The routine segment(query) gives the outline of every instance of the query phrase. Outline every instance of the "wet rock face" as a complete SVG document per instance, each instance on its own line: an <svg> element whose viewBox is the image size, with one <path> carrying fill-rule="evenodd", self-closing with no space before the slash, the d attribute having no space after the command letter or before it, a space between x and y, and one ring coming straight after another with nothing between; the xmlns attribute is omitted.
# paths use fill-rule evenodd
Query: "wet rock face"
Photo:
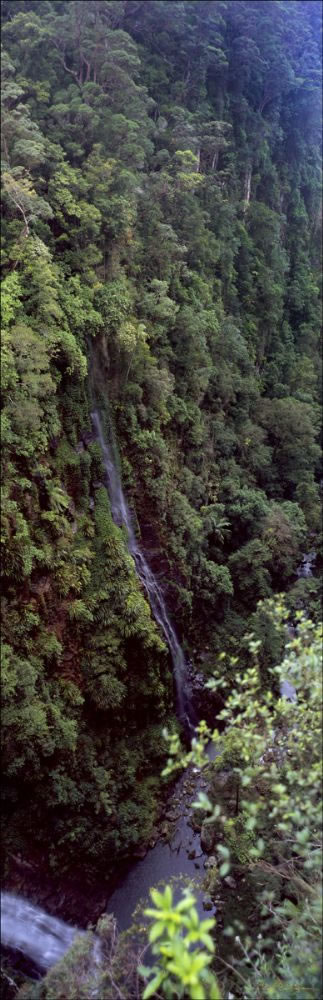
<svg viewBox="0 0 323 1000"><path fill-rule="evenodd" d="M199 719L205 720L212 730L217 725L219 729L223 727L217 724L217 716L224 706L224 702L219 694L211 691L206 687L206 683L207 679L202 672L195 669L192 663L187 664L187 681L191 694L192 701L195 712Z"/></svg>
<svg viewBox="0 0 323 1000"><path fill-rule="evenodd" d="M96 440L96 435L94 430L82 429L80 433L80 438L86 448Z"/></svg>

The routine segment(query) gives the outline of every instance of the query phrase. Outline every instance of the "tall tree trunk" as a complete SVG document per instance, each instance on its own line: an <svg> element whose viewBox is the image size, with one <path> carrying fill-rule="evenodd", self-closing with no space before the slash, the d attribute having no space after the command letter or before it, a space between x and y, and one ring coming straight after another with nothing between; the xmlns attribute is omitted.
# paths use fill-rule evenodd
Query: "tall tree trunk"
<svg viewBox="0 0 323 1000"><path fill-rule="evenodd" d="M247 168L245 179L244 188L244 212L246 212L250 202L251 190L252 167L250 163Z"/></svg>
<svg viewBox="0 0 323 1000"><path fill-rule="evenodd" d="M219 150L218 149L214 152L212 160L212 170L216 170L217 167L219 154Z"/></svg>

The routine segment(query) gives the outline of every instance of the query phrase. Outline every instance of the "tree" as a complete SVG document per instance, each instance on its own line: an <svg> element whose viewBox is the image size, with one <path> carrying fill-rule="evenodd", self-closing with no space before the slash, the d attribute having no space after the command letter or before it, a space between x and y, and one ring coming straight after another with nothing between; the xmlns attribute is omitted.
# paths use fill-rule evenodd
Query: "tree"
<svg viewBox="0 0 323 1000"><path fill-rule="evenodd" d="M133 527L164 593L175 630L184 638L190 658L228 647L245 662L244 633L256 617L267 638L262 660L264 683L275 647L265 614L256 612L257 600L280 590L282 573L291 608L309 600L316 607L317 567L311 585L293 581L302 553L319 549L318 387L320 148L320 61L317 4L255 0L205 1L125 0L4 0L1 10L4 52L2 67L3 402L1 415L3 448L4 635L13 687L6 690L6 750L13 768L5 793L7 858L18 840L24 853L37 840L57 872L73 867L77 853L86 880L151 836L160 788L161 723L172 711L170 660L129 561L126 537L112 524L100 449L93 436L90 412L98 405L107 437L115 436ZM28 689L15 684L20 669L29 677L32 727L28 728Z"/></svg>

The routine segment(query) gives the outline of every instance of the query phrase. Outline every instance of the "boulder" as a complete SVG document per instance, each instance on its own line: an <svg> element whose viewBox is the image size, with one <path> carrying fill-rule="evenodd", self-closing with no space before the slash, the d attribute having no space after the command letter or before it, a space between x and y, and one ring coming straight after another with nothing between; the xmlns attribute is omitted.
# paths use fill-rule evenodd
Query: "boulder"
<svg viewBox="0 0 323 1000"><path fill-rule="evenodd" d="M210 869L211 868L216 867L217 863L216 857L213 855L206 859L206 860L204 864L204 868L206 869Z"/></svg>
<svg viewBox="0 0 323 1000"><path fill-rule="evenodd" d="M225 882L230 888L235 889L237 886L237 884L235 880L232 876L226 876L224 880Z"/></svg>
<svg viewBox="0 0 323 1000"><path fill-rule="evenodd" d="M214 825L210 824L203 823L201 829L200 838L202 851L210 854L215 844L216 836L216 831Z"/></svg>
<svg viewBox="0 0 323 1000"><path fill-rule="evenodd" d="M198 816L193 813L190 817L187 823L188 826L191 827L194 832L199 832L201 829L201 820Z"/></svg>
<svg viewBox="0 0 323 1000"><path fill-rule="evenodd" d="M142 859L146 856L148 848L149 847L142 845L140 845L134 849L133 854L135 858Z"/></svg>
<svg viewBox="0 0 323 1000"><path fill-rule="evenodd" d="M236 802L236 794L237 780L236 776L231 769L225 770L217 770L213 770L210 790L212 799L214 800L224 807L224 813L235 814Z"/></svg>
<svg viewBox="0 0 323 1000"><path fill-rule="evenodd" d="M213 730L216 723L216 716L224 706L224 701L218 693L211 692L206 686L207 677L200 671L196 671L190 662L187 671L187 684L190 691L192 703L197 716L204 719Z"/></svg>
<svg viewBox="0 0 323 1000"><path fill-rule="evenodd" d="M170 809L165 812L165 818L171 822L175 822L180 818L181 814L180 812L175 812L171 809Z"/></svg>
<svg viewBox="0 0 323 1000"><path fill-rule="evenodd" d="M206 892L214 899L215 896L218 889L219 878L219 874L217 868L210 868L206 873L203 883L203 887Z"/></svg>

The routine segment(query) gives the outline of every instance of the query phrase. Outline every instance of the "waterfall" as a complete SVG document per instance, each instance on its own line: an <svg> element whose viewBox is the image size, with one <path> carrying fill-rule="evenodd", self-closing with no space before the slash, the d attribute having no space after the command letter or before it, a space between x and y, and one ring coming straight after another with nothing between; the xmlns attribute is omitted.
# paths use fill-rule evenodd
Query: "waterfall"
<svg viewBox="0 0 323 1000"><path fill-rule="evenodd" d="M49 915L36 906L10 892L4 891L1 894L1 942L3 946L17 950L27 956L40 968L46 971L54 964L61 959L76 937L84 933L80 930L66 924L62 921Z"/></svg>
<svg viewBox="0 0 323 1000"><path fill-rule="evenodd" d="M130 513L122 488L120 475L110 445L105 441L98 411L93 411L92 420L102 451L107 486L110 498L113 520L118 526L126 528L129 551L133 558L138 576L146 592L154 618L160 627L170 650L173 664L176 693L176 707L178 716L184 727L188 736L194 735L194 717L191 702L191 694L187 679L187 670L184 655L168 615L162 591L155 576L149 566L135 536ZM4 890L1 894L1 937L3 946L21 952L34 962L41 970L46 971L53 965L60 960L76 938L85 932L53 917L24 899ZM98 967L100 962L100 947L98 939L94 938L92 957L93 968Z"/></svg>
<svg viewBox="0 0 323 1000"><path fill-rule="evenodd" d="M312 568L315 563L316 557L316 553L313 551L303 555L302 561L296 572L299 578L309 578L313 576ZM287 678L282 681L280 688L280 694L288 700L293 702L297 702L297 695L294 687ZM296 631L295 626L290 625L288 628L290 638L294 638Z"/></svg>
<svg viewBox="0 0 323 1000"><path fill-rule="evenodd" d="M155 619L159 625L170 649L173 665L176 694L176 707L179 718L190 735L194 734L194 723L190 692L187 680L187 674L185 658L174 629L170 621L161 589L155 576L149 566L137 540L132 525L130 512L123 492L120 475L110 446L104 437L99 414L96 409L91 415L93 424L101 447L113 519L118 526L122 526L126 528L129 550L134 560L138 576L147 594L150 606Z"/></svg>
<svg viewBox="0 0 323 1000"><path fill-rule="evenodd" d="M312 552L304 554L303 557L302 562L296 571L298 577L303 578L308 578L313 576L313 571L312 567L314 566L316 558L316 554L313 550Z"/></svg>

